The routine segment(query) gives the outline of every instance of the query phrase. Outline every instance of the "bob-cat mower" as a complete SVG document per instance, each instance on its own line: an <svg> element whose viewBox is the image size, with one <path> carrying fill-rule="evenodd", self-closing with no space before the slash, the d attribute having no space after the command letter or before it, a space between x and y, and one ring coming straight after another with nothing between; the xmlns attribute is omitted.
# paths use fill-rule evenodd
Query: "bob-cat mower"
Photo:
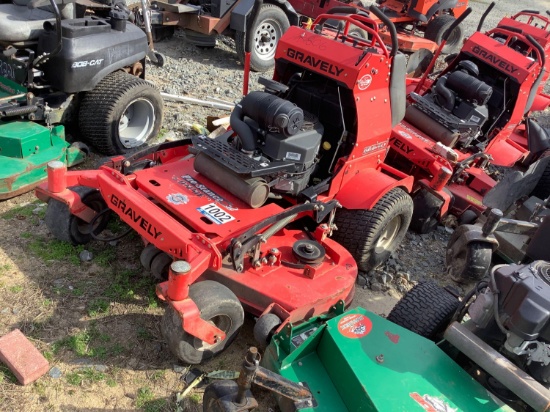
<svg viewBox="0 0 550 412"><path fill-rule="evenodd" d="M532 111L544 110L550 103L550 97L542 92L550 64L550 19L533 11L523 11L510 18L505 18L494 28L484 33L480 31L485 18L494 5L494 2L483 15L476 32L468 38L460 52L434 80L427 78L439 54L435 55L429 68L421 79L408 79L408 104L404 120L394 128L389 142L386 163L399 170L415 177L413 196L415 207L411 228L422 233L432 230L440 219L449 214L462 218L465 223L473 220L485 209L483 199L499 180L499 170L513 167L523 171L549 154L550 134L529 115Z"/></svg>
<svg viewBox="0 0 550 412"><path fill-rule="evenodd" d="M248 93L231 113L230 130L213 139L205 136L160 145L126 157L115 157L97 170L66 172L62 165L50 164L48 182L36 188L37 197L48 202L45 221L55 238L80 245L98 237L112 212L144 238L146 245L140 260L156 276L169 279L157 286L157 295L168 303L161 327L173 353L186 363L198 363L220 352L232 341L243 322L243 308L258 318L254 332L259 343L265 342L272 333L328 311L339 301L351 302L357 269L368 270L382 263L404 238L412 213L412 201L408 193L413 179L383 164L385 145L392 127L404 114L405 93L404 56L388 50L377 34L377 24L364 15L338 16L329 14L320 16L311 30L292 26L279 42L275 80L263 80L266 90ZM370 33L372 40L360 42L346 34L353 23ZM323 28L323 21L329 18L344 21L344 31ZM334 238L345 246L327 237L337 228ZM374 6L372 12L386 18Z"/></svg>
<svg viewBox="0 0 550 412"><path fill-rule="evenodd" d="M388 316L389 320L429 339L435 340L452 358L494 395L514 410L521 412L550 410L549 370L550 324L550 262L542 260L537 260L527 264L500 265L493 267L488 277L481 280L459 300L453 288L443 288L431 281L420 283L413 288L397 303Z"/></svg>
<svg viewBox="0 0 550 412"><path fill-rule="evenodd" d="M447 247L446 258L447 272L453 280L459 283L467 283L480 280L487 274L491 266L494 252L508 263L526 263L536 260L550 261L550 249L548 245L550 241L550 184L550 155L531 165L526 173L515 171L507 173L495 188L488 193L483 200L486 209L474 223L461 225L453 232Z"/></svg>
<svg viewBox="0 0 550 412"><path fill-rule="evenodd" d="M262 356L255 347L249 349L237 379L216 381L206 387L203 399L203 412L257 411L258 403L253 394L254 386L273 392L281 412L311 412L460 411L493 412L512 411L466 372L435 343L362 308L358 308L342 313L342 304L331 314L332 318L323 317L315 318L296 327L276 333Z"/></svg>
<svg viewBox="0 0 550 412"><path fill-rule="evenodd" d="M254 385L273 392L282 412L408 411L545 412L550 410L549 369L550 325L550 263L538 260L528 265L502 265L493 269L490 279L480 282L459 301L452 288L442 288L432 281L419 283L398 302L386 319L361 308L345 311L342 301L332 312L274 334L262 357L255 347L249 348L237 380L217 380L206 387L203 400L203 412L249 411L259 406L253 394Z"/></svg>
<svg viewBox="0 0 550 412"><path fill-rule="evenodd" d="M81 160L87 150L83 145L70 146L65 142L63 125L71 127L71 133L101 152L110 155L125 153L142 145L159 131L162 119L163 104L158 89L144 80L145 62L148 46L145 34L136 26L127 21L129 11L120 4L112 7L109 18L99 18L92 16L76 18L76 8L73 0L16 0L0 4L0 136L0 161L3 165L0 177L0 198L9 197L30 189L46 176L47 161L59 160L69 166Z"/></svg>

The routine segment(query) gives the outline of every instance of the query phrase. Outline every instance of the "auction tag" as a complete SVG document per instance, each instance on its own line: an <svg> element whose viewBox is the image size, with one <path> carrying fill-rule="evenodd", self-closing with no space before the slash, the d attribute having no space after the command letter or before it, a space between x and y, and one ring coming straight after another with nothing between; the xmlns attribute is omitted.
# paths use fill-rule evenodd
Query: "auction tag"
<svg viewBox="0 0 550 412"><path fill-rule="evenodd" d="M338 329L341 334L346 337L354 339L360 338L367 335L372 329L372 324L371 320L367 317L361 314L349 314L341 318L338 323Z"/></svg>
<svg viewBox="0 0 550 412"><path fill-rule="evenodd" d="M235 219L235 218L224 210L219 206L213 203L207 205L199 207L197 210L206 217L213 222L217 224L224 224L231 221Z"/></svg>

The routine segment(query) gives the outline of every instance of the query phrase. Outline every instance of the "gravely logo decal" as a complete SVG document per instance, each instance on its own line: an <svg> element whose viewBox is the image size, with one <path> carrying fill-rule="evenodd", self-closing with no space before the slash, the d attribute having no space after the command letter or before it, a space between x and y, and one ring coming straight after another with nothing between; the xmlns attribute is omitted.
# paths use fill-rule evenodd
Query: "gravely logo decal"
<svg viewBox="0 0 550 412"><path fill-rule="evenodd" d="M135 223L139 222L139 226L145 231L156 239L163 233L158 231L152 224L143 218L143 217L130 207L126 205L125 201L120 199L116 196L112 195L111 199L111 203L125 215L129 216Z"/></svg>
<svg viewBox="0 0 550 412"><path fill-rule="evenodd" d="M341 76L339 75L345 70L321 59L318 59L312 56L306 55L303 53L290 48L288 48L287 52L287 56L302 63L318 69L327 73L332 74L336 76Z"/></svg>
<svg viewBox="0 0 550 412"><path fill-rule="evenodd" d="M515 67L499 57L484 50L478 46L474 46L473 53L479 55L481 58L486 60L503 69L511 74L513 74L519 70Z"/></svg>

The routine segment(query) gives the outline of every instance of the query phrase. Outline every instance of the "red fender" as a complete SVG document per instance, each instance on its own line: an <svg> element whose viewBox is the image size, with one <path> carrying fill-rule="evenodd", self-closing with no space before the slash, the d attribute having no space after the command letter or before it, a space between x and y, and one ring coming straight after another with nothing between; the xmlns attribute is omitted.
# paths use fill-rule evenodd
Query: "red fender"
<svg viewBox="0 0 550 412"><path fill-rule="evenodd" d="M379 169L370 169L364 170L358 173L345 183L343 184L335 198L347 209L370 209L388 192L396 187L402 187L409 193L411 192L414 180L413 176L408 176L382 164L378 166L402 177L398 179L384 173Z"/></svg>

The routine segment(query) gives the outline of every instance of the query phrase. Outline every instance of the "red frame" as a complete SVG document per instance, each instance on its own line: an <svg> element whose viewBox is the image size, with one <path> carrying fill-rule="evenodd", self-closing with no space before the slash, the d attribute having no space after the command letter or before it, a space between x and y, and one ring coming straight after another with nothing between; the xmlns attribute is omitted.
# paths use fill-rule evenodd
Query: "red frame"
<svg viewBox="0 0 550 412"><path fill-rule="evenodd" d="M508 44L513 37L529 45L527 34L533 36L541 45L545 51L547 72L550 65L550 19L544 16L522 11L511 18L503 18L497 27L484 33L476 32L465 42L460 55L476 57L493 67L501 71L509 70L511 79L521 85L516 101L506 126L493 131L491 140L483 152L491 158L491 163L502 166L513 166L524 161L529 155L524 119L527 115L525 109L529 95L541 70L542 57L536 48L530 47L526 54L535 54L535 61L509 47ZM469 209L484 211L483 196L497 183L481 167L482 159L476 160L464 171L462 176L451 183L445 180L445 170L454 170L454 163L434 152L435 141L404 120L393 129L390 145L389 164L395 157L404 156L412 165L404 171L415 176L414 192L421 188L426 188L443 201L439 217L443 217L448 213L460 215ZM542 89L548 77L546 72L537 91L537 96L531 110L545 109L550 103L550 97L543 94ZM417 89L421 94L425 94L434 82L430 80L407 79L407 93ZM457 162L464 161L472 154L453 150ZM504 45L491 37L496 34L506 36ZM544 23L544 28L532 26L536 18ZM513 27L522 30L523 34L510 31L505 27ZM517 21L522 16L527 18L527 23ZM454 199L451 209L450 196ZM449 68L440 74L446 74Z"/></svg>
<svg viewBox="0 0 550 412"><path fill-rule="evenodd" d="M421 29L425 28L425 23L419 22L404 11L405 6L403 2L399 0L387 0L381 6L390 20L398 27L398 41L399 49L406 52L414 52L424 48L434 52L438 47L436 43L430 40L420 37L400 28L399 25L404 25L414 23ZM356 7L360 9L364 9L362 5L359 1L354 1L348 2L336 0L289 0L289 2L299 14L312 18L317 19L329 10L336 7ZM416 2L414 10L422 14L427 14L429 9L439 1L437 0L421 0ZM382 26L379 34L383 41L387 44L391 43L390 35L385 26L376 17L372 16L377 27ZM468 2L464 0L459 2L455 8L449 11L457 18L467 9Z"/></svg>

